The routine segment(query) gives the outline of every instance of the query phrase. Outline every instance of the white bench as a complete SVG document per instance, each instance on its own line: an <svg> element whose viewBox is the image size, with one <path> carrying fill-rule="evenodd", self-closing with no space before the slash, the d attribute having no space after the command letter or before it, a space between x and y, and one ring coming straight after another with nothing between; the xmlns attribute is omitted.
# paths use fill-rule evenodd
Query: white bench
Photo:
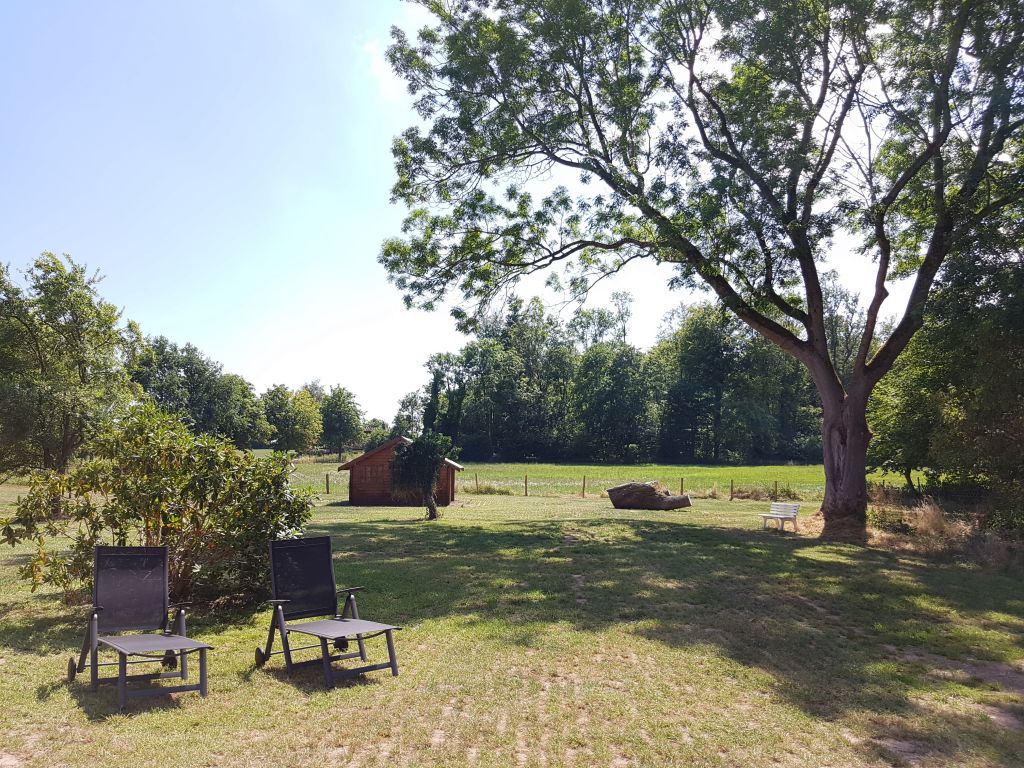
<svg viewBox="0 0 1024 768"><path fill-rule="evenodd" d="M772 502L770 506L770 512L761 514L763 529L767 529L769 520L775 520L779 530L785 530L785 521L792 521L794 532L798 531L797 515L800 505L795 503Z"/></svg>

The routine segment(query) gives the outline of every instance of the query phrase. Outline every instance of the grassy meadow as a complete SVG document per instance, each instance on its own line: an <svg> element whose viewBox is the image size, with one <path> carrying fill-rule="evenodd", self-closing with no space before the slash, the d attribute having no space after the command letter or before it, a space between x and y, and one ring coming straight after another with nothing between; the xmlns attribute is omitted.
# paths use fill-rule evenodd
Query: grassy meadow
<svg viewBox="0 0 1024 768"><path fill-rule="evenodd" d="M325 692L316 666L286 677L279 657L255 670L252 651L264 638L270 615L264 607L211 614L198 607L191 620L192 632L215 646L210 658L210 696L184 695L138 701L119 714L111 686L91 694L85 682L64 682L65 661L78 649L85 624L82 607L68 607L46 588L33 594L15 573L28 548L0 549L0 767L72 766L255 766L259 765L414 766L1018 766L1024 764L1024 604L1019 575L988 571L963 563L815 541L812 530L800 535L759 531L762 502L698 499L693 508L671 512L618 512L596 497L464 495L437 523L425 523L416 508L354 508L334 498L322 498L308 532L333 536L338 583L368 586L359 599L362 616L404 626L396 638L401 676L379 673ZM372 661L386 658L379 638L369 645Z"/></svg>
<svg viewBox="0 0 1024 768"><path fill-rule="evenodd" d="M778 465L732 466L641 464L637 465L597 465L541 463L468 463L458 477L458 493L474 494L479 486L485 494L523 495L527 485L531 496L581 496L585 475L587 496L600 497L605 489L625 482L658 480L675 493L682 487L686 493L702 497L711 495L728 498L731 482L739 496L767 497L769 492L774 493L776 483L783 498L818 501L823 497L825 480L823 465ZM348 472L337 472L338 463L336 455L300 458L296 465L296 481L299 486L313 489L331 500L348 500ZM877 473L868 477L872 481L902 484L902 478ZM326 495L326 476L330 475L331 493Z"/></svg>

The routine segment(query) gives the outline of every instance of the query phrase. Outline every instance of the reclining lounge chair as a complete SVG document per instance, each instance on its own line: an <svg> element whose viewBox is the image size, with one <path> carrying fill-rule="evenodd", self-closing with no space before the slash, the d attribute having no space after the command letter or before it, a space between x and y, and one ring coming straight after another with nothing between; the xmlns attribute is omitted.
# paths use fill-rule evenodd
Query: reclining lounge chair
<svg viewBox="0 0 1024 768"><path fill-rule="evenodd" d="M184 604L169 605L168 593L167 547L100 547L95 549L94 560L93 605L85 638L77 663L73 657L68 661L67 678L70 683L89 666L91 689L96 692L100 683L117 683L119 708L123 709L131 698L198 690L201 696L207 695L206 651L213 647L186 637ZM199 652L199 680L197 684L157 687L129 690L127 680L173 678L188 679L187 654ZM127 675L128 664L162 662L165 671ZM118 653L118 661L99 662L99 646L104 646ZM99 666L118 666L118 676L100 678ZM168 618L172 608L175 612L173 633ZM141 629L140 634L118 634ZM129 660L129 656L141 658Z"/></svg>
<svg viewBox="0 0 1024 768"><path fill-rule="evenodd" d="M330 536L272 541L270 545L273 618L269 629L265 649L256 648L255 665L261 668L272 655L283 654L288 673L298 666L321 662L326 686L331 689L337 679L351 678L371 671L389 669L395 677L399 674L392 633L400 627L359 619L355 594L362 586L337 590L333 566ZM365 640L384 634L389 656L389 662L335 670L332 666L333 661L356 658L367 662ZM292 660L292 652L319 647L322 658L296 662ZM317 638L318 642L293 648L289 643L290 633L298 633ZM347 653L349 638L355 638L359 650ZM273 651L275 633L279 634L283 650ZM298 623L294 620L329 616L329 618ZM338 598L345 595L342 611L338 613Z"/></svg>

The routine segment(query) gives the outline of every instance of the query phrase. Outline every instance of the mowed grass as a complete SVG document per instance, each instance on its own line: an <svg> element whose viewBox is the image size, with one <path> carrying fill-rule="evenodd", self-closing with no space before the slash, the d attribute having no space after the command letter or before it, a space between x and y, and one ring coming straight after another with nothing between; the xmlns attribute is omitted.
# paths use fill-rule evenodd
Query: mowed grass
<svg viewBox="0 0 1024 768"><path fill-rule="evenodd" d="M825 480L823 465L778 465L730 466L641 464L637 465L602 465L535 463L468 463L458 477L458 493L474 494L478 486L487 492L497 491L513 495L524 495L528 487L530 496L565 496L582 494L585 475L587 496L600 496L605 489L630 481L658 480L674 493L678 493L681 485L686 493L704 497L711 493L728 498L731 483L742 496L758 490L763 497L774 492L777 484L781 496L815 501L823 497ZM337 458L319 457L314 461L307 457L296 464L296 484L310 489L332 500L347 500L349 472L337 472ZM871 481L902 485L903 479L878 473L868 476ZM326 476L330 474L331 494L326 494Z"/></svg>
<svg viewBox="0 0 1024 768"><path fill-rule="evenodd" d="M397 637L401 677L381 672L325 692L316 666L287 678L279 658L257 671L252 650L264 639L270 613L262 608L211 615L198 610L191 620L192 631L212 644L209 698L191 694L136 702L119 714L111 687L93 695L84 682L64 683L65 660L80 647L85 615L45 589L33 595L14 574L29 548L0 549L0 765L9 768L36 766L305 766L884 766L1018 766L1024 764L1024 645L1024 601L1019 576L866 548L821 544L810 537L761 532L757 515L764 503L699 500L692 509L653 513L616 511L599 498L471 496L431 524L412 508L356 508L336 503L319 508L308 533L332 535L338 584L368 586L359 598L362 616L403 625ZM371 642L371 660L384 660L382 641Z"/></svg>

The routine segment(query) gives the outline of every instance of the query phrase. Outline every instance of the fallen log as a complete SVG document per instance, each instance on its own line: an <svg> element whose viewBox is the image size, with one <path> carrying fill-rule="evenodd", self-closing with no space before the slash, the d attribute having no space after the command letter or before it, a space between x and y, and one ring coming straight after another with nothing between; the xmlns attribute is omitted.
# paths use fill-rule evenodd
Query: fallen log
<svg viewBox="0 0 1024 768"><path fill-rule="evenodd" d="M615 508L622 509L671 510L692 506L688 495L672 495L669 490L656 481L646 483L629 482L606 490L608 496Z"/></svg>

